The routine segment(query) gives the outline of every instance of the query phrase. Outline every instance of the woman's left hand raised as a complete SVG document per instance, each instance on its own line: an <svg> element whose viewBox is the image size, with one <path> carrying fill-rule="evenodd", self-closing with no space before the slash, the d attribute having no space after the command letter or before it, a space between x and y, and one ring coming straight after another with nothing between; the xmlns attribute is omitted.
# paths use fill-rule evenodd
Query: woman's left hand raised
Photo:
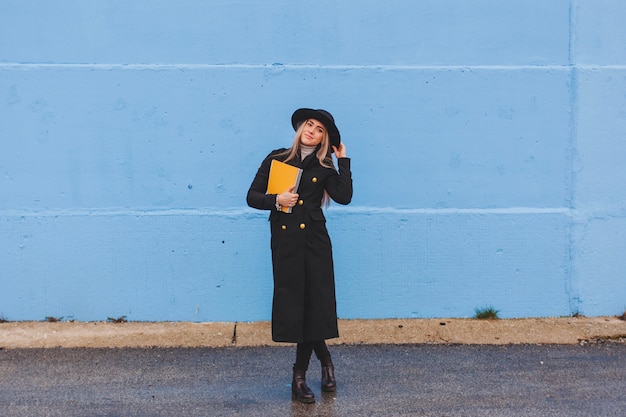
<svg viewBox="0 0 626 417"><path fill-rule="evenodd" d="M340 143L339 147L333 146L333 149L336 157L339 158L345 158L347 155L346 148L344 144L342 143Z"/></svg>

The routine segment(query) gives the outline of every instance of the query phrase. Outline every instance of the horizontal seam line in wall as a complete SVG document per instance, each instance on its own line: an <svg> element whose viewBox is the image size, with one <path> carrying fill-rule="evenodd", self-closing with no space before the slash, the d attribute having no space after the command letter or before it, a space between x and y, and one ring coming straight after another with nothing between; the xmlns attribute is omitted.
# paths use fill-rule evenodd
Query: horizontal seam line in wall
<svg viewBox="0 0 626 417"><path fill-rule="evenodd" d="M0 63L0 69L34 69L57 68L105 70L117 69L124 70L165 70L224 69L228 68L233 69L325 69L348 70L460 70L538 70L568 70L572 68L577 68L585 70L612 69L626 69L626 65L494 65L314 65L282 64L278 65L266 64L98 64L76 63Z"/></svg>
<svg viewBox="0 0 626 417"><path fill-rule="evenodd" d="M332 208L328 211L339 211L357 214L382 214L386 213L397 214L486 214L569 214L572 210L566 207L548 208L518 207L496 208L403 208L381 207L354 207L352 208Z"/></svg>
<svg viewBox="0 0 626 417"><path fill-rule="evenodd" d="M265 216L269 212L246 208L216 209L203 208L199 209L176 209L154 210L110 209L54 210L0 210L0 217L60 217L83 216L211 216L237 217L254 215ZM408 208L404 209L387 207L371 207L358 206L354 207L330 207L326 213L363 214L373 215L390 214L408 215L412 214L445 215L453 214L474 215L505 214L511 215L530 214L571 214L572 210L566 207L548 208L519 207L497 208L444 208L440 209L432 208Z"/></svg>

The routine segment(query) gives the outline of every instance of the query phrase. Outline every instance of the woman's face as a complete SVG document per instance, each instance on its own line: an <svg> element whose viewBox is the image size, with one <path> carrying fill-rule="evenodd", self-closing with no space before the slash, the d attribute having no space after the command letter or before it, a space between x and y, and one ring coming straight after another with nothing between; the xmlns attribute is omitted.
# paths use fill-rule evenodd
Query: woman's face
<svg viewBox="0 0 626 417"><path fill-rule="evenodd" d="M321 143L324 137L326 130L323 124L318 121L314 119L308 119L305 123L301 136L300 140L301 144L308 146L316 146Z"/></svg>

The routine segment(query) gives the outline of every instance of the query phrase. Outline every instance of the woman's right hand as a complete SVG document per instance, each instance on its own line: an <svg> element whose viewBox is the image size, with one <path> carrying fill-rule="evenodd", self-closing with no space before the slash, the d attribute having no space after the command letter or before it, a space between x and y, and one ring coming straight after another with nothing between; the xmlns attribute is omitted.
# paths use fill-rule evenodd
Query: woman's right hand
<svg viewBox="0 0 626 417"><path fill-rule="evenodd" d="M284 207L293 207L296 205L299 195L299 194L293 192L296 187L292 187L277 196L277 200L278 204Z"/></svg>

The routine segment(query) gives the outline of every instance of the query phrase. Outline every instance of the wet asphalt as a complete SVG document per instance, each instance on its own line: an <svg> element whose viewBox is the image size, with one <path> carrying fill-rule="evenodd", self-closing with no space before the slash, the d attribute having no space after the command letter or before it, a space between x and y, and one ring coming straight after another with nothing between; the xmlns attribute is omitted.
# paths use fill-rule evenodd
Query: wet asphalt
<svg viewBox="0 0 626 417"><path fill-rule="evenodd" d="M290 398L291 366L295 352L294 347L143 349L32 349L0 350L0 416L64 416L424 416L626 416L626 343L607 343L585 345L506 345L502 346L456 345L381 345L331 346L338 382L337 393L321 393L319 362L313 360L306 379L316 395L316 403L311 405L300 404Z"/></svg>

